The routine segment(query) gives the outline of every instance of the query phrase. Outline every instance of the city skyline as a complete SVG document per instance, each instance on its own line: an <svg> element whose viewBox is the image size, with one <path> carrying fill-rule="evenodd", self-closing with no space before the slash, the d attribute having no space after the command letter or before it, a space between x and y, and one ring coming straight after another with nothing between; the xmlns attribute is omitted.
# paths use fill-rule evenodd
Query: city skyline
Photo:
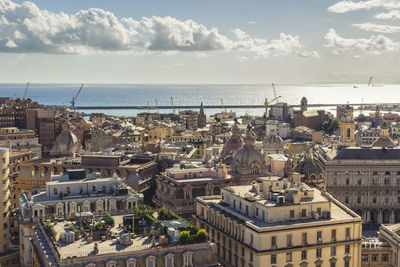
<svg viewBox="0 0 400 267"><path fill-rule="evenodd" d="M0 0L0 60L6 64L0 64L1 82L50 82L129 83L265 83L274 82L290 84L307 83L365 83L372 75L378 83L399 83L398 75L400 43L397 36L400 31L400 3L388 0L342 1L287 1L280 3L273 1L255 1L251 3L224 1L207 1L187 3L183 1L121 2L97 1L93 3L73 1L61 4L53 1L36 1L32 2Z"/></svg>

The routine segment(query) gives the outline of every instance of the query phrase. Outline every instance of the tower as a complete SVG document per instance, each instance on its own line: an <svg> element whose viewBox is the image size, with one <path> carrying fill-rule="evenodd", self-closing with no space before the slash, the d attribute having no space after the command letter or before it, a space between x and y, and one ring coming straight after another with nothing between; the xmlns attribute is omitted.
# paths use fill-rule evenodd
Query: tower
<svg viewBox="0 0 400 267"><path fill-rule="evenodd" d="M204 112L204 109L203 102L201 102L200 111L198 117L198 128L202 128L206 126L206 116Z"/></svg>
<svg viewBox="0 0 400 267"><path fill-rule="evenodd" d="M303 111L307 111L308 106L308 102L306 98L307 97L303 97L301 100L300 107L301 105L301 110Z"/></svg>
<svg viewBox="0 0 400 267"><path fill-rule="evenodd" d="M355 129L355 123L353 118L353 114L352 110L349 105L346 105L344 113L341 119L340 126L340 145L345 146L355 146L356 142L355 141L354 135Z"/></svg>

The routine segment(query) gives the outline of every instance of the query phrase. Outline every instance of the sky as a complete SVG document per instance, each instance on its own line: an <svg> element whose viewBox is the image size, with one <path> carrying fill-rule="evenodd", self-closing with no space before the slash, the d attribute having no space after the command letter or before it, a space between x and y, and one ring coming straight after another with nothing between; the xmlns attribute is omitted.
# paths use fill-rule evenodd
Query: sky
<svg viewBox="0 0 400 267"><path fill-rule="evenodd" d="M23 82L42 83L147 83L256 84L273 83L290 84L350 83L367 83L371 75L376 83L400 83L400 0L366 0L362 1L348 0L254 0L250 1L230 0L147 0L143 1L109 0L84 1L78 0L59 1L49 0L27 1L0 0L0 83Z"/></svg>

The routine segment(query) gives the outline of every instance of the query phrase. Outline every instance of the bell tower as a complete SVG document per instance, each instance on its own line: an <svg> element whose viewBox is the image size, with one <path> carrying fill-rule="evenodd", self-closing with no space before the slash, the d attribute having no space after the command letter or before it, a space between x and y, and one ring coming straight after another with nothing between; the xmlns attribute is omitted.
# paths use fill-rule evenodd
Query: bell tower
<svg viewBox="0 0 400 267"><path fill-rule="evenodd" d="M355 146L355 143L356 144L354 135L355 129L355 123L353 117L353 111L348 104L347 106L346 104L345 110L341 119L340 126L340 145L345 146Z"/></svg>

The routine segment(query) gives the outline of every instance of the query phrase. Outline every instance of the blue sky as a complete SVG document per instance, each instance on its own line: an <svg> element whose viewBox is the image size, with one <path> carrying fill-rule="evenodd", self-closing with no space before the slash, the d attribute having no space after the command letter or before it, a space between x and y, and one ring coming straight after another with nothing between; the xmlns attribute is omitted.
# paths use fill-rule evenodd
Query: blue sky
<svg viewBox="0 0 400 267"><path fill-rule="evenodd" d="M268 83L272 82L287 83L354 83L365 82L371 74L382 83L399 83L400 21L400 4L389 0L340 1L336 0L276 0L232 1L225 0L211 1L126 1L116 0L80 1L76 0L62 1L45 0L32 2L0 0L0 62L0 82L87 82L144 83Z"/></svg>

